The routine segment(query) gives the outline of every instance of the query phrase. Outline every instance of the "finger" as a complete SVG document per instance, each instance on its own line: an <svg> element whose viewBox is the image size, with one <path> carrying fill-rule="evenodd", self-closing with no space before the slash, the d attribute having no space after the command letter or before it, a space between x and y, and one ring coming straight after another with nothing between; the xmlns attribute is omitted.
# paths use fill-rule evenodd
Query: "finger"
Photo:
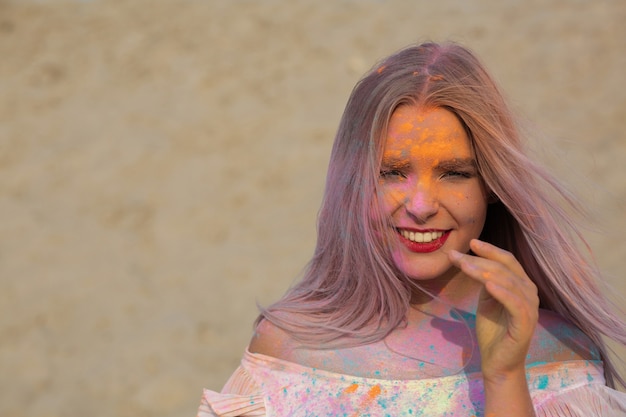
<svg viewBox="0 0 626 417"><path fill-rule="evenodd" d="M470 246L476 255L502 263L504 265L523 280L524 285L528 286L533 293L537 293L538 290L536 285L526 273L523 267L511 252L507 251L489 243L474 238L470 243Z"/></svg>
<svg viewBox="0 0 626 417"><path fill-rule="evenodd" d="M507 289L513 292L522 292L531 297L536 295L536 287L525 274L523 276L519 276L512 271L505 265L500 262L476 256L464 254L457 251L450 251L449 256L452 263L463 271L467 276L484 284L491 283Z"/></svg>
<svg viewBox="0 0 626 417"><path fill-rule="evenodd" d="M535 327L538 320L539 312L538 314L539 301L538 297L527 298L518 293L512 292L505 288L492 283L486 283L485 289L493 299L502 305L507 312L510 318L510 332L525 337L533 333Z"/></svg>
<svg viewBox="0 0 626 417"><path fill-rule="evenodd" d="M462 253L452 249L448 254L452 263L466 274L484 284L490 279L494 271L500 267L496 262L475 256Z"/></svg>
<svg viewBox="0 0 626 417"><path fill-rule="evenodd" d="M465 255L455 251L449 255L453 261L467 276L484 284L487 297L479 299L479 305L491 298L502 305L509 314L522 322L533 321L532 317L538 315L539 298L535 289L523 283L523 279L516 276L509 270L497 262L469 255Z"/></svg>
<svg viewBox="0 0 626 417"><path fill-rule="evenodd" d="M502 263L518 275L523 276L527 276L522 266L512 253L487 242L476 239L470 240L470 247L475 254L481 257Z"/></svg>

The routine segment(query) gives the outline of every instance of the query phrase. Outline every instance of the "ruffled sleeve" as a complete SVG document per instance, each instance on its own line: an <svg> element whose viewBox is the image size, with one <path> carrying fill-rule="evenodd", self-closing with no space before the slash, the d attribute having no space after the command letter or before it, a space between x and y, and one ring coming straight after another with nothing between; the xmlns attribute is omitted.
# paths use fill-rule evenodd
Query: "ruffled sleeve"
<svg viewBox="0 0 626 417"><path fill-rule="evenodd" d="M220 393L206 389L203 392L200 406L198 410L197 417L252 417L266 416L266 410L263 396L260 389L255 382L243 368L239 367L229 379Z"/></svg>
<svg viewBox="0 0 626 417"><path fill-rule="evenodd" d="M574 361L550 364L529 369L529 383L537 417L626 417L626 394L612 389L606 386L601 362L597 361Z"/></svg>
<svg viewBox="0 0 626 417"><path fill-rule="evenodd" d="M537 417L622 417L626 416L626 393L616 391L604 386L593 385L581 387L566 391L547 400L540 405L536 410Z"/></svg>

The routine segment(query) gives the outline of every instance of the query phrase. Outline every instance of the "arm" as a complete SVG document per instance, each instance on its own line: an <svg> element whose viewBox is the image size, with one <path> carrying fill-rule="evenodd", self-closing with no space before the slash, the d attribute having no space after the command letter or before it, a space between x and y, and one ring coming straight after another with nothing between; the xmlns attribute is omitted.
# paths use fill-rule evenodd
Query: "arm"
<svg viewBox="0 0 626 417"><path fill-rule="evenodd" d="M486 401L485 408L485 417L498 417L502 416L513 417L520 417L535 416L534 409L529 392L524 367L521 370L509 373L508 375L490 379L484 378L485 396Z"/></svg>
<svg viewBox="0 0 626 417"><path fill-rule="evenodd" d="M525 360L537 322L539 300L536 287L517 260L510 253L485 242L472 240L470 246L476 256L464 254L454 251L449 252L451 261L469 277L483 284L478 300L476 330L481 357L481 367L483 375L485 391L485 417L530 417L535 415L525 375Z"/></svg>

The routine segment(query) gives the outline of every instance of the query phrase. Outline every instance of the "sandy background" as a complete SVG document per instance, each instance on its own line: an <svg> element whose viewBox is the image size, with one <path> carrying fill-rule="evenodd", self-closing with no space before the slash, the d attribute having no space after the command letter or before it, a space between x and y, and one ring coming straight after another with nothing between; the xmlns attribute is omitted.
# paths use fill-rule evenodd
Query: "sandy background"
<svg viewBox="0 0 626 417"><path fill-rule="evenodd" d="M545 160L581 193L597 215L602 232L589 237L618 300L626 295L624 276L626 219L626 81L626 2L616 0L578 1L302 1L99 0L95 1L0 1L0 416L194 416L203 386L217 390L236 366L249 337L257 299L262 304L278 298L309 258L315 241L314 228L331 142L344 104L357 78L379 58L416 40L458 40L474 48L499 80L520 113L553 142L536 141Z"/></svg>

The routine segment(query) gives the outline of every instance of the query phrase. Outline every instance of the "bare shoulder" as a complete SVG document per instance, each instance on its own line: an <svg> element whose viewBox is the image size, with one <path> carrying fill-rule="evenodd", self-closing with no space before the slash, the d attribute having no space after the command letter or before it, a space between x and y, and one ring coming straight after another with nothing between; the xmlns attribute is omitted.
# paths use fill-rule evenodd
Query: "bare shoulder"
<svg viewBox="0 0 626 417"><path fill-rule="evenodd" d="M566 320L556 313L544 309L540 310L538 325L529 350L528 363L543 362L556 362L574 360L595 360L599 359L599 353L598 349L588 336L573 324Z"/></svg>
<svg viewBox="0 0 626 417"><path fill-rule="evenodd" d="M248 348L250 352L264 355L310 368L322 369L326 371L357 376L367 376L371 377L378 376L378 368L371 370L379 362L371 363L364 358L372 358L373 352L377 352L376 346L364 346L340 348L326 348L322 346L316 348L303 346L301 342L294 338L290 334L266 319L259 323Z"/></svg>
<svg viewBox="0 0 626 417"><path fill-rule="evenodd" d="M294 361L294 348L296 344L293 338L286 332L268 320L264 318L257 326L248 348L251 353L257 353L283 360Z"/></svg>

